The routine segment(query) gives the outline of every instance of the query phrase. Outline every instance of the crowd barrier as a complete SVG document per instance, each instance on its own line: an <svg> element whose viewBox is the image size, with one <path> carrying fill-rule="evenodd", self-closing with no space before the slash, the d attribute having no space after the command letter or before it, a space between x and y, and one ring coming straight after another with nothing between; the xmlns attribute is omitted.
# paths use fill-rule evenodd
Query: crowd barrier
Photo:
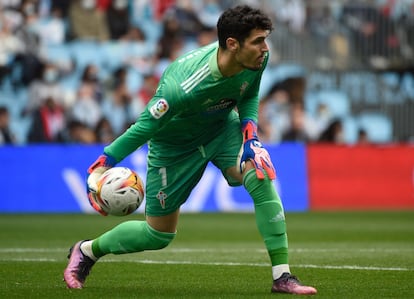
<svg viewBox="0 0 414 299"><path fill-rule="evenodd" d="M308 151L309 189L310 209L315 210L356 210L379 209L383 210L396 209L414 209L414 146L404 145L364 146L339 146L309 145Z"/></svg>
<svg viewBox="0 0 414 299"><path fill-rule="evenodd" d="M277 170L277 178L274 182L287 212L301 212L309 210L348 209L414 209L414 146L378 146L366 147L305 145L292 143L267 146ZM10 146L0 147L0 162L2 174L0 213L94 213L87 200L85 180L87 167L101 154L103 147L99 145L90 146L82 145L29 145L16 147ZM219 171L212 165L208 165L203 177L182 208L182 212L252 212L254 208L252 201L243 187L229 187ZM118 165L135 169L145 182L147 148L143 147L132 154ZM144 212L144 204L138 209L138 213Z"/></svg>

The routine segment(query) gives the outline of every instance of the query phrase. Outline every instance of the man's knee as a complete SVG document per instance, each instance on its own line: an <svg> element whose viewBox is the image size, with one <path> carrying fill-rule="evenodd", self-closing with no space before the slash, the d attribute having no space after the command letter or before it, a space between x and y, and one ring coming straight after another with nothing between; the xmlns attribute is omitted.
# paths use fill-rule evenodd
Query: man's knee
<svg viewBox="0 0 414 299"><path fill-rule="evenodd" d="M148 238L152 240L149 242L150 246L149 250L154 250L161 249L166 247L172 242L176 235L176 233L164 232L159 231L154 229L149 225L147 225Z"/></svg>

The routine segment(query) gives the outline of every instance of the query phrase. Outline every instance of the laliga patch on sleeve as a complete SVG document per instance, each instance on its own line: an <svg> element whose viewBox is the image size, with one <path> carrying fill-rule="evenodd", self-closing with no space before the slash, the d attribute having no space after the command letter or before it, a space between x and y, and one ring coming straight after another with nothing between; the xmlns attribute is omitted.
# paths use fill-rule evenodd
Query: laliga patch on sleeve
<svg viewBox="0 0 414 299"><path fill-rule="evenodd" d="M151 114L155 119L159 119L161 117L168 111L169 107L168 102L164 99L159 99L154 105L150 107L150 110L149 110Z"/></svg>

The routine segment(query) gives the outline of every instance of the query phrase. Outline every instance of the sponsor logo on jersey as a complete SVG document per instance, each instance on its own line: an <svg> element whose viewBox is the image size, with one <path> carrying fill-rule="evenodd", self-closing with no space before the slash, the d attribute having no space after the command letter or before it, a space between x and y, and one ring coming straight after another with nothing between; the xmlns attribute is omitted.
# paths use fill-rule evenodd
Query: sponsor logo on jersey
<svg viewBox="0 0 414 299"><path fill-rule="evenodd" d="M204 104L202 105L207 105L214 102L214 100L210 98L208 99L202 103Z"/></svg>
<svg viewBox="0 0 414 299"><path fill-rule="evenodd" d="M220 111L227 110L234 107L236 104L236 100L234 99L221 99L219 102L213 105L206 108L206 113L209 114Z"/></svg>
<svg viewBox="0 0 414 299"><path fill-rule="evenodd" d="M155 119L159 119L161 117L168 111L169 107L168 102L164 99L160 99L152 106L151 106L150 110L149 110L151 114Z"/></svg>

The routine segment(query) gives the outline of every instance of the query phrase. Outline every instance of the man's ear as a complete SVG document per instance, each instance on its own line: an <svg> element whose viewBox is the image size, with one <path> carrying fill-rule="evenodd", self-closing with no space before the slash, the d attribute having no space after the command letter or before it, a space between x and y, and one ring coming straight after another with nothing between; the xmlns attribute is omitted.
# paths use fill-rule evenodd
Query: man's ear
<svg viewBox="0 0 414 299"><path fill-rule="evenodd" d="M239 46L239 42L234 38L230 38L232 37L228 38L227 39L226 41L227 49L233 52L237 51L238 50L240 45Z"/></svg>

